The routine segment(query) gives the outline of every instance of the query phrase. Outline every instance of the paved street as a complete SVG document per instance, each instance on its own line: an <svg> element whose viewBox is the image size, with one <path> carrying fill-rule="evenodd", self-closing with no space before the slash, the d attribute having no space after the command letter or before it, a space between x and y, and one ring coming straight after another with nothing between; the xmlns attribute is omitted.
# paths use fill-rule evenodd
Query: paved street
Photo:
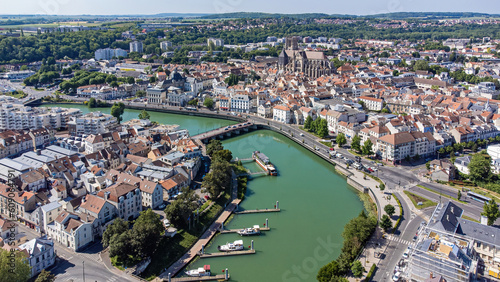
<svg viewBox="0 0 500 282"><path fill-rule="evenodd" d="M120 281L138 281L116 270L111 271L106 268L100 259L99 254L103 247L98 243L92 245L85 249L84 251L76 253L58 243L55 243L55 251L58 257L55 266L49 270L56 275L56 281L61 282L82 281L85 274L85 281L109 282ZM39 236L40 235L33 230L23 225L19 224L19 232L26 234L28 240Z"/></svg>

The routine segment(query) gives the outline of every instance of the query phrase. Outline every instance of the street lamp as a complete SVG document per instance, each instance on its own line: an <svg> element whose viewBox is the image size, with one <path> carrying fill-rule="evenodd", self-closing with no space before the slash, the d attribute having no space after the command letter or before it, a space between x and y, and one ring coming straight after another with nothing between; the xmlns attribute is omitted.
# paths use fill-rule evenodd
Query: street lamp
<svg viewBox="0 0 500 282"><path fill-rule="evenodd" d="M85 282L85 278L84 265L84 261L82 261L83 267L83 282Z"/></svg>

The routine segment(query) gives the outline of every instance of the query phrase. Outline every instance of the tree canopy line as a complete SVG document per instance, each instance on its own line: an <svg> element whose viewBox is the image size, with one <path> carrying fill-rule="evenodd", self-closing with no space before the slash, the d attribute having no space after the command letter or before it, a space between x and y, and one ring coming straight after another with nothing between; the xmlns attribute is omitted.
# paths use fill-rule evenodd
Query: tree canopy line
<svg viewBox="0 0 500 282"><path fill-rule="evenodd" d="M299 25L295 19L281 19L275 24L268 24L263 28L255 28L248 30L218 30L205 27L189 26L166 31L157 30L144 35L137 35L136 39L142 41L144 45L144 52L150 54L161 54L159 43L165 40L171 41L174 46L183 46L193 44L205 44L208 37L222 38L228 44L244 44L254 42L263 42L270 36L282 37L296 35L317 37L321 36L347 38L394 40L443 40L449 38L480 38L485 37L500 38L500 25L478 25L458 24L451 26L442 25L425 27L380 29L370 26L370 22L360 21L351 24L335 25L319 24L309 21ZM8 37L0 36L0 64L35 62L50 57L57 59L69 58L74 59L89 59L93 57L96 50L103 48L121 48L128 51L130 40L116 41L127 28L117 28L112 30L87 30L75 32L53 32L30 36L16 37ZM275 51L270 47L269 52L274 53ZM246 53L240 52L242 57Z"/></svg>
<svg viewBox="0 0 500 282"><path fill-rule="evenodd" d="M339 257L321 268L317 275L317 280L321 282L340 281L347 281L343 276L347 275L351 269L354 274L359 273L359 265L356 266L355 259L374 230L377 224L377 220L375 217L367 216L363 210L359 216L351 220L344 228L342 235L344 239L343 246Z"/></svg>
<svg viewBox="0 0 500 282"><path fill-rule="evenodd" d="M221 140L211 140L206 149L208 155L211 159L211 164L209 173L207 173L203 179L202 186L205 191L209 193L212 200L216 200L225 193L230 193L232 182L232 169L230 163L232 156L231 151L224 149L220 141ZM168 205L165 210L165 214L169 221L177 227L183 228L188 227L193 216L193 213L199 206L198 202L199 198L194 192L188 188L184 188L177 198Z"/></svg>
<svg viewBox="0 0 500 282"><path fill-rule="evenodd" d="M126 221L120 218L115 219L112 224L108 226L103 234L102 243L104 248L109 247L110 257L116 257L117 261L124 265L129 265L139 261L152 255L156 249L161 238L164 233L164 228L159 215L149 209L141 212L139 216L135 221L131 222Z"/></svg>

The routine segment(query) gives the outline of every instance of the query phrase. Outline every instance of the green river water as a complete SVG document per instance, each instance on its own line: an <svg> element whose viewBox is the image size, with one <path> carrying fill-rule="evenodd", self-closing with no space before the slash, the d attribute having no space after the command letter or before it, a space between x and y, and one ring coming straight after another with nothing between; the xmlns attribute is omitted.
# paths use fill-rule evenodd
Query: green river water
<svg viewBox="0 0 500 282"><path fill-rule="evenodd" d="M258 209L273 208L277 200L282 212L278 213L236 215L225 227L229 229L251 227L256 224L263 226L267 217L271 230L259 236L249 237L240 237L236 234L225 234L216 236L205 250L207 252L217 252L217 246L240 239L244 241L246 250L254 239L256 254L239 256L204 259L198 259L189 265L188 270L210 264L213 274L222 274L222 269L228 268L231 275L231 281L288 281L292 282L305 281L315 281L318 269L341 254L342 240L341 234L345 224L360 213L364 207L354 191L342 177L335 173L334 167L292 141L272 131L263 130L253 132L223 141L225 147L233 152L233 157L250 158L253 151L258 150L266 154L277 168L278 176L260 176L249 181L246 197L241 205L241 209ZM177 124L190 131L192 135L217 127L229 125L234 122L224 120L151 112L151 120L167 124ZM125 109L124 120L138 117L139 111ZM246 167L253 171L261 170L255 163L247 163ZM89 111L87 107L67 105L79 108L85 113ZM98 109L108 113L110 109Z"/></svg>

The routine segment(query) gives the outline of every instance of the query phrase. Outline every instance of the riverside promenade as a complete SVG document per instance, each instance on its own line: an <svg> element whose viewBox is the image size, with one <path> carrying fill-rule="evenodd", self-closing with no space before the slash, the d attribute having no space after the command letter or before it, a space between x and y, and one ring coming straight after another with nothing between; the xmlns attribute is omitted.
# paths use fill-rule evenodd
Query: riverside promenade
<svg viewBox="0 0 500 282"><path fill-rule="evenodd" d="M176 262L172 265L164 272L159 275L154 281L163 281L168 279L168 274L170 273L172 278L176 275L194 259L201 251L203 246L207 246L210 241L218 231L222 225L229 217L237 207L240 204L241 200L237 198L237 182L236 177L233 172L233 179L232 200L230 204L228 204L216 221L211 224L211 225L204 233L197 242L193 245L189 251L185 254Z"/></svg>

